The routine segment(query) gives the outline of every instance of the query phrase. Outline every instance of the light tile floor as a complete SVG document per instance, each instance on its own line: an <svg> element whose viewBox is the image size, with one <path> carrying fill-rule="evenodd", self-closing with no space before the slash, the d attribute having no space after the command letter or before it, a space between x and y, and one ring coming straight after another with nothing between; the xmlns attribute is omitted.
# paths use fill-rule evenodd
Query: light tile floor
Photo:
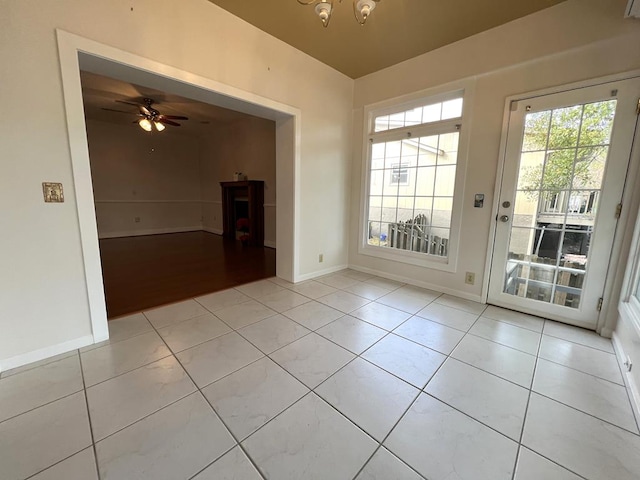
<svg viewBox="0 0 640 480"><path fill-rule="evenodd" d="M110 340L0 375L0 480L256 479L389 480L628 480L640 478L640 435L611 341L584 330L410 286L350 270L294 285L274 278L110 321Z"/></svg>

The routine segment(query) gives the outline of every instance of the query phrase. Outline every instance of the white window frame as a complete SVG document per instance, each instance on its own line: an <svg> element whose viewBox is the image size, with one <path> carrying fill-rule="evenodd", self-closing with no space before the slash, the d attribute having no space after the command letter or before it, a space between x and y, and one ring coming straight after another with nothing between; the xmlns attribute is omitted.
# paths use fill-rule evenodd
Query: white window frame
<svg viewBox="0 0 640 480"><path fill-rule="evenodd" d="M467 81L434 89L364 107L364 128L362 157L363 165L361 183L361 197L358 248L358 253L378 258L449 272L456 272L464 195L465 174L468 156L469 135L471 122L471 106L473 99L473 82ZM400 134L411 134L412 138L449 133L457 130L459 134L458 151L448 252L447 258L406 250L383 247L368 244L368 220L372 146L373 142L395 139ZM463 98L462 116L457 118L375 132L375 118L381 116L409 110L426 105L448 101L459 97Z"/></svg>
<svg viewBox="0 0 640 480"><path fill-rule="evenodd" d="M636 296L640 283L640 211L636 219L632 242L623 286L621 292L619 306L619 313L628 319L638 332L640 332L640 299Z"/></svg>

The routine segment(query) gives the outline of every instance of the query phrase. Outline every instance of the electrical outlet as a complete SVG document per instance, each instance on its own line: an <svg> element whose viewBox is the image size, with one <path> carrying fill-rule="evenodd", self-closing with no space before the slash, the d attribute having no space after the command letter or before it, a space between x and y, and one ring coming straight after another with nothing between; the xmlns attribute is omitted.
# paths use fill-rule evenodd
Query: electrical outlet
<svg viewBox="0 0 640 480"><path fill-rule="evenodd" d="M140 217L134 217L134 222L136 223L140 223L141 219L140 221Z"/></svg>
<svg viewBox="0 0 640 480"><path fill-rule="evenodd" d="M466 272L465 277L465 283L470 285L474 285L475 281L475 273L471 272Z"/></svg>
<svg viewBox="0 0 640 480"><path fill-rule="evenodd" d="M319 263L323 263L324 259L324 257L323 253L320 253L318 256L318 261Z"/></svg>

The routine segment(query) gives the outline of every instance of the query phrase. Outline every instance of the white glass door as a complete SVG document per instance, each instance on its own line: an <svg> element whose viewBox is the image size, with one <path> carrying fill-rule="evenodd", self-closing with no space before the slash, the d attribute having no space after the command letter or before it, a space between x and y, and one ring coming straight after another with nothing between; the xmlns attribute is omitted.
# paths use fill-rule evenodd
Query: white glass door
<svg viewBox="0 0 640 480"><path fill-rule="evenodd" d="M510 115L489 290L489 303L590 328L596 326L616 228L618 205L621 201L636 122L640 81L634 79L563 92L514 102Z"/></svg>

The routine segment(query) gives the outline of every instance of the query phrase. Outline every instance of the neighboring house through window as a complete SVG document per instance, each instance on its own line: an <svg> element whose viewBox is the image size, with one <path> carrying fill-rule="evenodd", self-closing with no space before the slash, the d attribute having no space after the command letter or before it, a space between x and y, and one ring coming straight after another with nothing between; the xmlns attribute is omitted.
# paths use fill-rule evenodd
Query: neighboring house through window
<svg viewBox="0 0 640 480"><path fill-rule="evenodd" d="M422 99L407 104L367 111L368 121L365 182L361 253L448 270L453 270L459 230L461 189L457 187L463 183L464 163L460 150L463 122L464 91L455 92Z"/></svg>

